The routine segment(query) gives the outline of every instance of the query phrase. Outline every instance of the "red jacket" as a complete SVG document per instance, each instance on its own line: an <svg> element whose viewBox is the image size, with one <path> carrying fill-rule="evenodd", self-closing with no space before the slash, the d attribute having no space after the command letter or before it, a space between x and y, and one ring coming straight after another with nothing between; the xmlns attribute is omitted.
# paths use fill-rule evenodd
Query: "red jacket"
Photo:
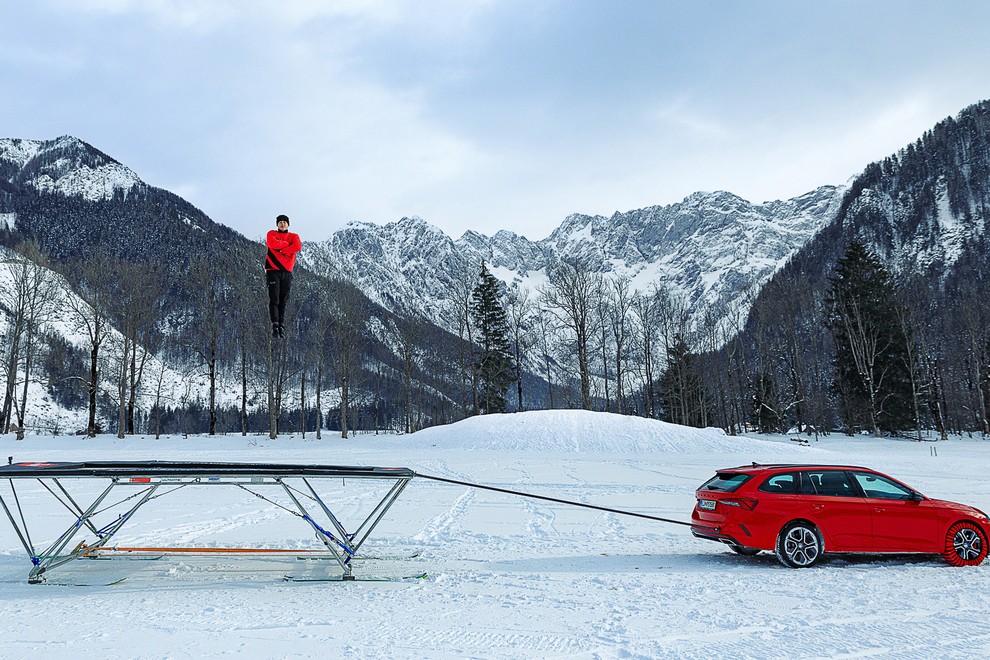
<svg viewBox="0 0 990 660"><path fill-rule="evenodd" d="M265 267L266 270L284 271L291 272L295 263L296 255L301 249L301 242L298 235L289 231L283 232L273 229L268 232L266 243L268 249Z"/></svg>

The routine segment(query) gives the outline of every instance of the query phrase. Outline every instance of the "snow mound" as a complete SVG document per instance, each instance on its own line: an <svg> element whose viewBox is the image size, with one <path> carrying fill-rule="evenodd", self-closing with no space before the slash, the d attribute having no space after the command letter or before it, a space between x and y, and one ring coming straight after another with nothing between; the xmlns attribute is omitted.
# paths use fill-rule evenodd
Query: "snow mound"
<svg viewBox="0 0 990 660"><path fill-rule="evenodd" d="M575 410L548 410L475 416L453 424L425 429L416 433L414 438L445 449L611 453L732 453L789 449L779 443L738 436L729 436L722 429L686 427L656 420L610 413Z"/></svg>

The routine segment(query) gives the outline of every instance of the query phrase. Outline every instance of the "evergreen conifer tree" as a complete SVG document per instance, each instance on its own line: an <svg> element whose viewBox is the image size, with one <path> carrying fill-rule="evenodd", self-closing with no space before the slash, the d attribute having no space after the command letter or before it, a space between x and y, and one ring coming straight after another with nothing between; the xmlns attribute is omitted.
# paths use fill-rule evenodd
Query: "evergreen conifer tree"
<svg viewBox="0 0 990 660"><path fill-rule="evenodd" d="M913 338L906 336L898 322L896 292L891 276L878 257L858 241L853 241L830 277L826 306L826 321L836 344L834 388L839 397L842 416L848 432L865 429L879 435L881 431L894 432L906 429L912 422L908 342Z"/></svg>
<svg viewBox="0 0 990 660"><path fill-rule="evenodd" d="M489 271L483 261L479 276L480 280L472 292L471 309L472 319L478 331L477 340L480 348L475 365L479 379L479 409L482 414L501 412L505 412L507 406L506 391L515 378L515 367L512 355L510 341L510 326L507 314L500 300L499 282Z"/></svg>

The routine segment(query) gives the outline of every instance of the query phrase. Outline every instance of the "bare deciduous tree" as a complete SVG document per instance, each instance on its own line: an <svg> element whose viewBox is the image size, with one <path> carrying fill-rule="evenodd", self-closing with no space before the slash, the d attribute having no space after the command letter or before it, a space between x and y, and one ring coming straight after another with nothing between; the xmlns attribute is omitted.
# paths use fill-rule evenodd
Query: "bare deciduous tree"
<svg viewBox="0 0 990 660"><path fill-rule="evenodd" d="M119 324L119 333L114 342L116 346L114 375L117 383L118 407L118 437L123 438L125 433L134 434L134 421L137 398L150 350L157 342L155 304L160 284L160 278L157 271L144 265L124 262L117 265L119 286L111 301L113 313Z"/></svg>
<svg viewBox="0 0 990 660"><path fill-rule="evenodd" d="M95 437L99 429L97 422L97 400L100 384L100 369L101 349L106 339L110 327L108 315L113 299L103 281L109 272L113 272L110 260L106 254L94 253L74 265L78 273L79 288L75 295L68 295L68 305L71 310L77 330L85 334L89 350L89 377L87 382L88 396L88 413L86 433L88 437Z"/></svg>
<svg viewBox="0 0 990 660"><path fill-rule="evenodd" d="M554 390L552 346L551 338L553 333L553 320L548 312L538 305L536 312L536 323L538 331L538 338L547 386L547 396L548 408L554 409Z"/></svg>
<svg viewBox="0 0 990 660"><path fill-rule="evenodd" d="M366 299L355 285L342 279L337 279L334 283L334 295L331 300L330 312L334 320L334 329L331 336L341 391L340 415L341 423L341 438L348 438L349 422L348 412L351 404L351 396L354 380L359 371L360 361L366 342L365 322L368 314Z"/></svg>
<svg viewBox="0 0 990 660"><path fill-rule="evenodd" d="M509 303L507 309L516 367L517 411L523 411L523 366L534 341L532 324L534 313L534 306L530 298L530 290L515 286L510 290Z"/></svg>
<svg viewBox="0 0 990 660"><path fill-rule="evenodd" d="M631 304L635 313L634 332L637 340L638 358L637 362L640 366L640 378L643 388L643 414L647 417L653 418L657 417L656 402L656 354L658 343L658 308L655 296L642 293L635 293L632 298Z"/></svg>
<svg viewBox="0 0 990 660"><path fill-rule="evenodd" d="M570 332L577 363L580 384L582 409L591 410L591 375L590 358L591 342L596 331L598 321L595 311L603 290L603 279L601 274L594 273L583 263L565 261L550 271L547 284L541 288L541 294L547 310Z"/></svg>
<svg viewBox="0 0 990 660"><path fill-rule="evenodd" d="M36 349L36 335L39 327L48 321L52 312L56 289L55 276L47 266L47 261L35 244L26 243L18 246L18 250L6 264L10 273L8 286L0 289L0 304L7 308L13 320L7 339L9 343L7 356L6 383L2 410L0 414L0 428L4 432L9 431L12 415L17 413L18 437L23 438L27 403L28 387L31 379ZM20 362L23 366L22 392L19 407L14 396Z"/></svg>
<svg viewBox="0 0 990 660"><path fill-rule="evenodd" d="M458 344L458 363L459 367L462 393L461 407L470 414L478 414L479 410L478 388L478 374L474 357L474 329L471 318L471 300L476 278L472 272L467 271L456 280L452 293L452 301L454 313L457 320L458 335L460 340Z"/></svg>
<svg viewBox="0 0 990 660"><path fill-rule="evenodd" d="M627 414L626 389L627 370L626 365L630 332L630 322L633 306L633 293L629 279L625 277L617 277L611 281L609 296L611 303L611 314L609 320L613 344L614 356L614 369L616 384L616 407L618 412Z"/></svg>
<svg viewBox="0 0 990 660"><path fill-rule="evenodd" d="M208 404L209 424L208 432L211 436L216 434L217 414L217 394L219 367L223 345L223 337L228 322L230 293L221 272L213 263L203 258L196 257L191 261L188 275L190 287L193 293L193 304L194 322L191 330L189 347L200 359L207 372L209 387L209 400Z"/></svg>

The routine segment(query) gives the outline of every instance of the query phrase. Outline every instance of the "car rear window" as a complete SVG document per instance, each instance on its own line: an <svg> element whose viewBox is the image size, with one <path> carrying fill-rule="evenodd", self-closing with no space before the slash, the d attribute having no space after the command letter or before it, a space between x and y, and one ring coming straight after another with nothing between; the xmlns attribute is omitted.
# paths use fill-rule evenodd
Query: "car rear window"
<svg viewBox="0 0 990 660"><path fill-rule="evenodd" d="M705 490L727 492L733 492L752 477L748 474L721 472L714 477L702 485L698 490Z"/></svg>

